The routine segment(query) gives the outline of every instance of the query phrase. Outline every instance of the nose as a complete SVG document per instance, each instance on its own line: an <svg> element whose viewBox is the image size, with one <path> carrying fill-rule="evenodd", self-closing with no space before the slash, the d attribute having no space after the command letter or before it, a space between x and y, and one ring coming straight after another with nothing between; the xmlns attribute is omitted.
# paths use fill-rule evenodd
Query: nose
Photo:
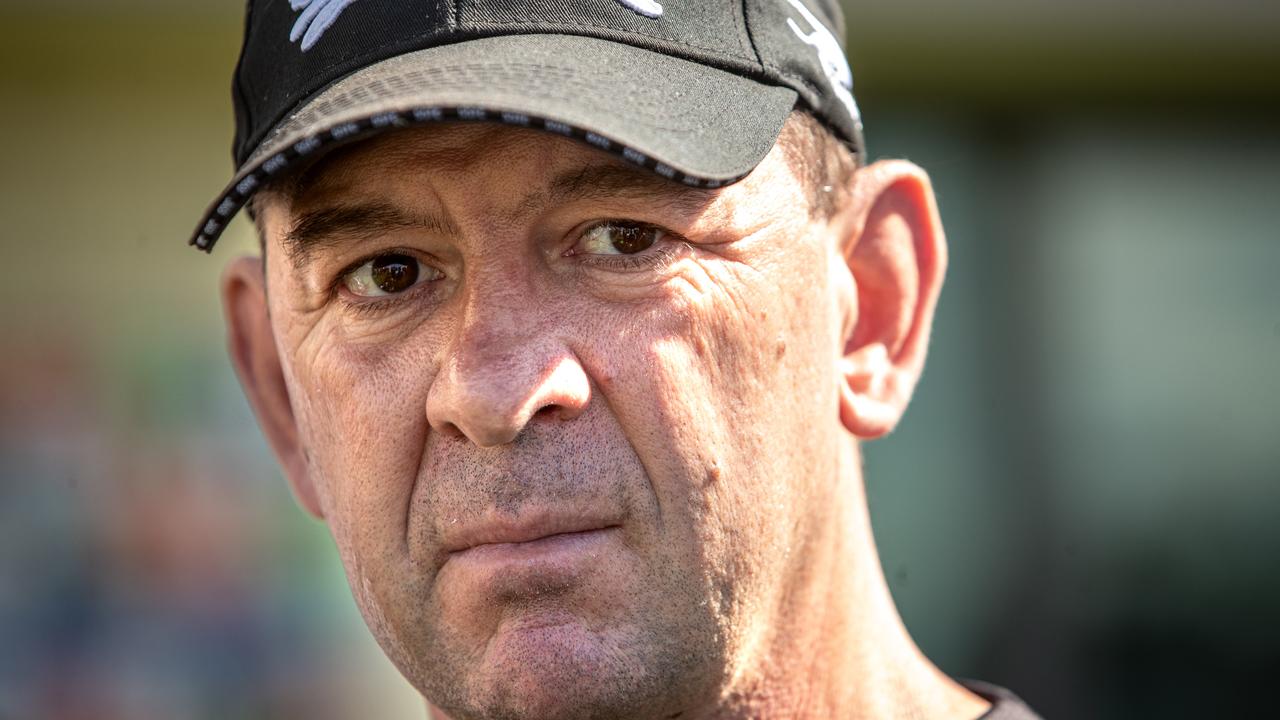
<svg viewBox="0 0 1280 720"><path fill-rule="evenodd" d="M552 329L539 327L520 315L530 306L526 301L521 308L493 307L471 312L443 361L427 395L427 417L432 430L448 435L465 437L481 448L511 443L536 416L569 421L581 414L590 400L590 380L577 357Z"/></svg>

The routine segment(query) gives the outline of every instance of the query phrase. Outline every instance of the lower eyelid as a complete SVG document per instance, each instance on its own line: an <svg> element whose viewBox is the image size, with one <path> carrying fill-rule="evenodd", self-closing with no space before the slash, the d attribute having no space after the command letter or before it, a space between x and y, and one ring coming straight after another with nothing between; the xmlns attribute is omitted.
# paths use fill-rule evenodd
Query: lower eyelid
<svg viewBox="0 0 1280 720"><path fill-rule="evenodd" d="M648 250L636 254L600 255L583 254L578 256L580 263L587 266L594 266L609 270L635 271L660 269L679 257L688 247L688 243L682 240L678 240L671 234L664 231L663 238Z"/></svg>
<svg viewBox="0 0 1280 720"><path fill-rule="evenodd" d="M429 286L448 277L443 271L418 259L420 274L418 281L402 292L373 296L362 296L352 293L346 286L345 279L372 260L367 260L354 268L339 275L338 279L334 286L334 295L340 299L346 307L358 313L375 313L381 310L391 309L395 305L410 301L412 297L424 292L432 292Z"/></svg>
<svg viewBox="0 0 1280 720"><path fill-rule="evenodd" d="M394 310L399 307L412 303L419 295L432 292L429 282L420 282L402 293L369 297L351 296L341 297L340 300L344 308L360 315L375 315Z"/></svg>

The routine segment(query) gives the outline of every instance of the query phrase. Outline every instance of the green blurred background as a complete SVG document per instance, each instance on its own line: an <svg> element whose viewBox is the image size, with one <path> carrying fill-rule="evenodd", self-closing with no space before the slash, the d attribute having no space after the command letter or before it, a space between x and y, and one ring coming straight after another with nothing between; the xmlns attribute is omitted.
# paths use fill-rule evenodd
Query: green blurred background
<svg viewBox="0 0 1280 720"><path fill-rule="evenodd" d="M1274 218L1280 195L1280 2L902 0L847 6L850 56L873 157L908 156L932 171L948 231L952 261L927 374L902 428L867 449L871 505L887 576L918 644L948 672L1008 684L1050 718L1225 718L1271 707L1270 683L1280 664L1280 242ZM225 356L215 281L226 258L253 248L252 228L240 219L210 259L184 245L199 213L230 173L230 76L238 50L242 5L228 0L5 0L0 6L0 268L0 718L421 718L422 705L369 638L351 600L327 533L295 508L254 424Z"/></svg>

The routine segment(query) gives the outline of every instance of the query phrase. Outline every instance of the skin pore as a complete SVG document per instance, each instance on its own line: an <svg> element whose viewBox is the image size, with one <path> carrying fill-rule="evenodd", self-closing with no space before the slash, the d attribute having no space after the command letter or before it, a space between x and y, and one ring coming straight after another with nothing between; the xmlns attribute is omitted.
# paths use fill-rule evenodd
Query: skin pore
<svg viewBox="0 0 1280 720"><path fill-rule="evenodd" d="M266 257L235 260L222 283L232 356L256 414L302 506L328 523L360 610L382 647L440 718L976 718L986 704L945 677L920 654L902 627L880 571L866 513L857 440L888 433L902 413L919 376L945 261L943 240L927 178L909 163L878 163L862 170L832 217L816 216L788 155L777 146L746 180L714 192L678 186L576 142L536 131L473 123L395 132L334 152L300 179L293 197L267 196L259 207Z"/></svg>

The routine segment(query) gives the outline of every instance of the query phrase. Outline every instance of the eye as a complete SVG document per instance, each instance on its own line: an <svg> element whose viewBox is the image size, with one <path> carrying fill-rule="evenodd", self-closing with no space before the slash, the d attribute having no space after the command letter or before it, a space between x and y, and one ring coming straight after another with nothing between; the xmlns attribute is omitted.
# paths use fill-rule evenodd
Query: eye
<svg viewBox="0 0 1280 720"><path fill-rule="evenodd" d="M444 275L437 269L424 265L414 257L400 253L390 253L371 259L343 276L343 284L352 294L362 297L376 297L402 293L415 285L422 280L438 280Z"/></svg>
<svg viewBox="0 0 1280 720"><path fill-rule="evenodd" d="M600 255L627 255L639 253L651 247L665 235L664 231L654 226L636 223L614 221L593 226L584 233L580 244L582 253Z"/></svg>

